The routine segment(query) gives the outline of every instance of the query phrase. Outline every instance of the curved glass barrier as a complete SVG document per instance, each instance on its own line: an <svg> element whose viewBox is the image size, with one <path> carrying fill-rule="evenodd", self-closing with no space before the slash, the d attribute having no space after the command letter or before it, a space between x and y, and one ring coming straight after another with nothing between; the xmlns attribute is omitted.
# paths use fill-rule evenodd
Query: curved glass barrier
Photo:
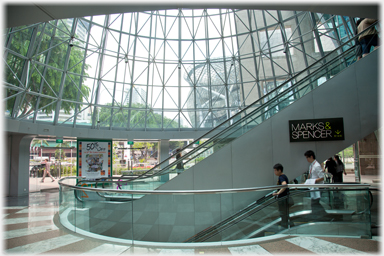
<svg viewBox="0 0 384 256"><path fill-rule="evenodd" d="M60 187L60 205L59 209L60 221L63 226L77 233L96 238L129 244L153 242L190 244L205 242L221 242L242 240L281 234L334 235L344 236L371 237L369 184L355 184L289 185L291 192L290 197L294 201L293 205L288 204L286 199L276 199L270 194L282 186L275 186L255 188L195 191L122 190L114 188L116 183L110 182L104 183L105 188L95 188L95 183L86 185L79 183L76 178L65 178L59 181ZM311 198L313 193L319 193L321 197L316 205ZM122 200L115 201L117 193ZM108 198L112 193L114 198ZM98 187L103 184L99 182ZM99 200L88 200L92 198Z"/></svg>
<svg viewBox="0 0 384 256"><path fill-rule="evenodd" d="M243 110L222 123L204 135L197 139L192 143L181 149L179 158L173 156L168 158L147 172L137 177L132 177L132 179L147 179L147 177L154 175L165 175L161 180L166 181L173 177L172 173L178 173L188 169L212 154L216 151L280 111L304 96L349 66L357 60L355 42L360 34L358 34L333 51L311 65L309 67L283 83L275 89L266 93L265 95ZM180 171L177 166L181 164L183 166ZM371 26L376 26L376 23Z"/></svg>

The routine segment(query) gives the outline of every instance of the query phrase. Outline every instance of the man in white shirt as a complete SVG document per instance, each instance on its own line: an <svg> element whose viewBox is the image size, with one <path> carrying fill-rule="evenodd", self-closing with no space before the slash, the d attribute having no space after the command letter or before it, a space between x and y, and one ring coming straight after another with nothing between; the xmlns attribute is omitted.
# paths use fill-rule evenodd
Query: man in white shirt
<svg viewBox="0 0 384 256"><path fill-rule="evenodd" d="M312 150L309 150L304 153L304 155L310 164L309 169L309 174L308 179L310 179L315 184L324 184L324 173L320 164L321 163L318 163L316 159L315 154ZM312 213L314 217L319 218L323 217L326 213L324 209L320 203L321 195L320 191L318 192L311 192L311 203Z"/></svg>

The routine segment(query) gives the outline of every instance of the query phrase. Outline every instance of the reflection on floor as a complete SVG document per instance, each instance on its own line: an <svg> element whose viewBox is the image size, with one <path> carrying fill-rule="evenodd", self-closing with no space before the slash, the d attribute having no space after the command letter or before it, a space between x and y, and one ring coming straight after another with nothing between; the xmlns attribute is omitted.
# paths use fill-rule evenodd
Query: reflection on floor
<svg viewBox="0 0 384 256"><path fill-rule="evenodd" d="M5 242L3 250L5 253L28 254L53 253L53 254L62 253L81 254L79 253L96 254L100 253L109 255L128 254L153 254L166 255L203 254L207 255L216 254L238 255L243 254L280 254L284 253L295 254L299 253L312 254L334 254L338 253L349 254L378 254L380 251L380 243L378 235L371 239L342 238L334 237L315 237L291 236L273 240L239 246L206 248L185 249L177 248L160 248L136 246L129 246L109 243L102 241L89 238L85 238L59 228L55 223L58 223L55 216L59 209L59 195L57 191L53 190L52 191L33 193L26 197L22 198L6 198L5 203L3 219L4 230L3 237Z"/></svg>

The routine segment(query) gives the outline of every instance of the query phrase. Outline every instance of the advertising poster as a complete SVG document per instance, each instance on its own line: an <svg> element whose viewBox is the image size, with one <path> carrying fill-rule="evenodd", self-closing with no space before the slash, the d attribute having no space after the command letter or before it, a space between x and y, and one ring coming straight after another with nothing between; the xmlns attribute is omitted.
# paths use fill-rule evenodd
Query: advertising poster
<svg viewBox="0 0 384 256"><path fill-rule="evenodd" d="M78 146L78 161L77 175L81 177L85 177L88 179L97 179L109 177L111 176L112 170L111 159L112 141L98 140L77 140Z"/></svg>
<svg viewBox="0 0 384 256"><path fill-rule="evenodd" d="M290 142L298 142L321 141L331 141L344 140L344 131L343 118L324 118L322 119L294 120L290 120L289 122Z"/></svg>

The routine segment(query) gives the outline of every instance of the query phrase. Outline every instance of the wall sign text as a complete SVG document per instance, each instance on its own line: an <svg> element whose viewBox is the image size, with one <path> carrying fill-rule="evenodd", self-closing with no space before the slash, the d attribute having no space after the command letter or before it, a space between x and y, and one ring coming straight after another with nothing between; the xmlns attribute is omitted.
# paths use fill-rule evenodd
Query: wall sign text
<svg viewBox="0 0 384 256"><path fill-rule="evenodd" d="M325 141L344 140L344 135L343 118L326 118L322 119L296 120L289 120L290 142L296 142L319 141Z"/></svg>

